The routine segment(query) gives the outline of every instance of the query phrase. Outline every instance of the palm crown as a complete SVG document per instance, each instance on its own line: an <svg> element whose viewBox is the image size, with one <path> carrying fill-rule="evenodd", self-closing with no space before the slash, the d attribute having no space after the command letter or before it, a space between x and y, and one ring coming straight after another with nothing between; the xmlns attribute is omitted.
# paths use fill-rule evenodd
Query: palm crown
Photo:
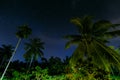
<svg viewBox="0 0 120 80"><path fill-rule="evenodd" d="M2 66L3 62L5 64L8 59L9 59L12 54L13 50L13 47L10 45L2 45L2 47L0 47L0 58L1 62L0 60Z"/></svg>
<svg viewBox="0 0 120 80"><path fill-rule="evenodd" d="M102 20L95 22L92 21L92 17L88 16L87 16L82 18L75 18L71 19L71 22L75 24L78 29L79 33L78 35L69 35L64 37L71 40L69 41L68 41L65 47L68 48L69 48L71 44L77 44L78 46L74 52L71 58L70 63L71 64L73 65L71 66L75 66L79 59L85 59L90 57L92 58L94 63L98 65L100 66L98 67L106 68L104 69L109 70L111 69L111 65L113 65L119 68L120 66L120 54L116 52L112 49L111 48L106 46L105 43L106 41L107 43L109 38L113 38L115 36L119 36L120 34L120 30L113 30L120 25L120 24L112 24L111 22L106 20Z"/></svg>
<svg viewBox="0 0 120 80"><path fill-rule="evenodd" d="M38 59L38 57L43 57L43 53L42 49L44 49L43 45L45 44L40 40L42 39L36 38L32 39L31 38L29 43L25 43L25 47L26 53L25 52L24 57L26 60L30 60L33 56L34 61L36 59Z"/></svg>
<svg viewBox="0 0 120 80"><path fill-rule="evenodd" d="M31 28L28 27L28 25L22 25L21 27L20 25L16 34L17 37L20 38L27 38L32 32Z"/></svg>
<svg viewBox="0 0 120 80"><path fill-rule="evenodd" d="M8 58L12 55L13 49L14 48L10 45L2 45L2 47L0 47L0 55L3 55L0 57L4 57L3 56L7 58Z"/></svg>

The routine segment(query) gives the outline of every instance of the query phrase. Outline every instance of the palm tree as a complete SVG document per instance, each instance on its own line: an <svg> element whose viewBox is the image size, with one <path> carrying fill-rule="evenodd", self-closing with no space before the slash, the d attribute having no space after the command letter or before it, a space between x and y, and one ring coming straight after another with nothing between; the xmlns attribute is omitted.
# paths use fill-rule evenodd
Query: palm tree
<svg viewBox="0 0 120 80"><path fill-rule="evenodd" d="M27 37L31 34L32 30L27 26L29 25L21 25L23 26L19 26L18 31L16 34L17 38L18 36L18 41L16 46L9 61L4 71L0 80L2 80L6 72L8 67L9 67L9 65L13 58L20 43L23 38L29 38Z"/></svg>
<svg viewBox="0 0 120 80"><path fill-rule="evenodd" d="M64 47L69 48L71 44L76 44L77 46L76 50L74 52L71 57L70 62L71 65L73 69L74 69L74 68L79 60L80 59L87 60L85 59L92 58L94 64L98 65L100 68L104 68L105 70L110 71L111 69L111 65L113 65L120 69L120 54L115 51L111 48L106 45L106 44L109 40L111 38L118 36L120 36L120 30L115 29L118 28L120 25L120 24L113 24L109 21L105 20L100 20L96 22L94 21L92 21L92 17L90 16L86 16L82 18L75 18L71 19L71 22L77 27L79 34L77 35L69 35L64 37L68 39L69 39L69 40L66 45L66 46Z"/></svg>
<svg viewBox="0 0 120 80"><path fill-rule="evenodd" d="M31 40L30 38L29 43L25 43L25 47L26 53L23 55L26 60L29 61L30 61L29 68L30 68L33 61L38 59L38 57L43 57L43 51L42 50L44 49L44 45L43 47L44 43L40 40L42 39L36 38L32 39Z"/></svg>
<svg viewBox="0 0 120 80"><path fill-rule="evenodd" d="M0 48L0 60L1 62L0 67L4 64L2 63L6 63L12 54L13 50L13 49L12 45L5 45L3 44Z"/></svg>

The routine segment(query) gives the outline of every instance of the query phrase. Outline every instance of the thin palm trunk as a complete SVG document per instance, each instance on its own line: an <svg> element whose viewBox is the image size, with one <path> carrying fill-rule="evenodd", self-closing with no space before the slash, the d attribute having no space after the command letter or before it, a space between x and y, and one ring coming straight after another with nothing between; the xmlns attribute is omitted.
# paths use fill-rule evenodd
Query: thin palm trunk
<svg viewBox="0 0 120 80"><path fill-rule="evenodd" d="M33 56L34 58L33 54L32 57L28 66L28 68L27 72L29 72L31 66L33 61Z"/></svg>
<svg viewBox="0 0 120 80"><path fill-rule="evenodd" d="M20 37L15 48L13 53L12 54L12 55L4 71L0 80L3 80L5 74L10 64L10 63L12 60L14 56L19 45L21 41L21 39Z"/></svg>
<svg viewBox="0 0 120 80"><path fill-rule="evenodd" d="M29 67L30 68L31 67L33 60L34 55L33 54L30 62Z"/></svg>

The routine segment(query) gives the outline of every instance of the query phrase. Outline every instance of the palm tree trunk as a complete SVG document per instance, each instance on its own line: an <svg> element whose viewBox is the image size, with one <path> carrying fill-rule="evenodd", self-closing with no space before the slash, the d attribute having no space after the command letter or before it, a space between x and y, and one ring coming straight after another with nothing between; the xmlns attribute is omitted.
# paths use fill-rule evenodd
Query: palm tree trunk
<svg viewBox="0 0 120 80"><path fill-rule="evenodd" d="M15 48L13 53L12 54L12 55L4 71L2 75L0 80L3 80L3 78L10 64L10 63L12 60L14 56L19 45L21 41L21 39L20 37Z"/></svg>
<svg viewBox="0 0 120 80"><path fill-rule="evenodd" d="M27 72L29 71L33 61L33 56L34 58L33 54L29 64Z"/></svg>
<svg viewBox="0 0 120 80"><path fill-rule="evenodd" d="M29 67L30 68L31 67L33 60L34 55L33 54L30 62Z"/></svg>

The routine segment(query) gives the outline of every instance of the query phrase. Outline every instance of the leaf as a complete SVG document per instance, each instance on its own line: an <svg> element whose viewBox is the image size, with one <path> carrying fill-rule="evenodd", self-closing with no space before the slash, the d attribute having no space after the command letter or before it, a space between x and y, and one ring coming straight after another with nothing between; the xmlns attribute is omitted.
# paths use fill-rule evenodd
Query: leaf
<svg viewBox="0 0 120 80"><path fill-rule="evenodd" d="M116 30L114 31L110 31L105 33L106 37L109 36L115 37L116 36L120 36L120 30Z"/></svg>
<svg viewBox="0 0 120 80"><path fill-rule="evenodd" d="M78 45L80 41L79 39L77 40L72 40L66 43L65 48L66 49L67 49L73 44L74 44Z"/></svg>

